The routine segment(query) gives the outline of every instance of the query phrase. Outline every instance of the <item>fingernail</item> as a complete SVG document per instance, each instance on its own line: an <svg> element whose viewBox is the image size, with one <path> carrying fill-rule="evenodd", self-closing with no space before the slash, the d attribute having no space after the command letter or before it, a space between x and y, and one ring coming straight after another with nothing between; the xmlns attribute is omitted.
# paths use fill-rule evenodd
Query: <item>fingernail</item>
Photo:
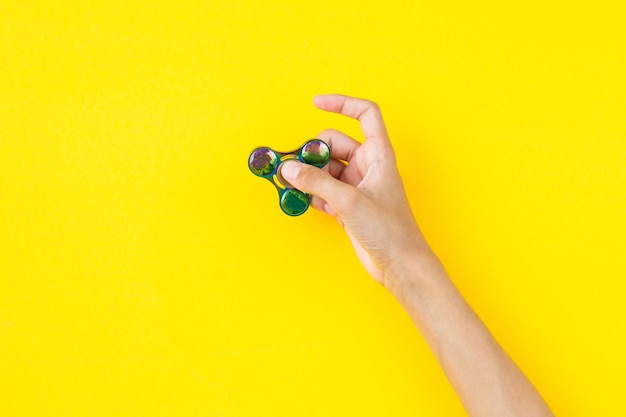
<svg viewBox="0 0 626 417"><path fill-rule="evenodd" d="M294 161L288 161L283 164L281 171L281 174L287 179L289 180L296 179L300 171L300 164Z"/></svg>
<svg viewBox="0 0 626 417"><path fill-rule="evenodd" d="M332 216L335 216L336 214L334 210L332 209L328 203L325 203L323 207L323 210L328 214Z"/></svg>

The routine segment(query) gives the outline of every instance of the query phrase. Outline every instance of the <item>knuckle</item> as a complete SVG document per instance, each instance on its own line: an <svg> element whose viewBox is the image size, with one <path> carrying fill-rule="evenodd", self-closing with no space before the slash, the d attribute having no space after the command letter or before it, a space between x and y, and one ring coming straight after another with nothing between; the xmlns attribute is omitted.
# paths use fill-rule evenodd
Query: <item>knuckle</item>
<svg viewBox="0 0 626 417"><path fill-rule="evenodd" d="M322 139L326 139L330 138L334 136L338 133L338 130L333 128L327 128L318 134L318 137Z"/></svg>
<svg viewBox="0 0 626 417"><path fill-rule="evenodd" d="M366 99L365 102L366 107L371 111L378 112L380 112L380 107L376 102L369 100Z"/></svg>
<svg viewBox="0 0 626 417"><path fill-rule="evenodd" d="M380 114L380 106L375 101L364 99L363 102L364 106L367 111L375 112L379 112Z"/></svg>
<svg viewBox="0 0 626 417"><path fill-rule="evenodd" d="M357 117L358 120L362 120L363 118L367 117L374 120L381 119L382 115L379 105L375 102L368 100L364 99L362 106L359 113Z"/></svg>

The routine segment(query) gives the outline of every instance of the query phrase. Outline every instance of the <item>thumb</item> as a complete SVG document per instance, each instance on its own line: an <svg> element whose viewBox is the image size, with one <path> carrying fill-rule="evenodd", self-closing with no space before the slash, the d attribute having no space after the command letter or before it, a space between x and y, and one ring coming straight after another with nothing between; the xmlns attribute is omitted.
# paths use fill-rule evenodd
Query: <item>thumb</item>
<svg viewBox="0 0 626 417"><path fill-rule="evenodd" d="M315 195L326 201L337 214L341 217L355 206L360 195L357 189L347 184L340 181L321 169L313 166L291 160L282 163L280 173L284 179L296 188L307 193Z"/></svg>

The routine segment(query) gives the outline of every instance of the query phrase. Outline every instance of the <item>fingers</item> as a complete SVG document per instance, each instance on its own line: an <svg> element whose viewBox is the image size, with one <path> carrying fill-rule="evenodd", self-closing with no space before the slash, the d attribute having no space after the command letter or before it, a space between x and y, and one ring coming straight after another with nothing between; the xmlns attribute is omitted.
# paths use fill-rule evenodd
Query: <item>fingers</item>
<svg viewBox="0 0 626 417"><path fill-rule="evenodd" d="M316 210L321 211L334 216L337 213L334 213L327 202L318 196L312 195L311 198L311 206L315 208Z"/></svg>
<svg viewBox="0 0 626 417"><path fill-rule="evenodd" d="M330 163L325 167L324 166L323 170L328 172L333 177L345 183L355 186L359 183L360 179L353 181L349 181L345 174L347 168L348 168L347 164L341 161L335 159L331 159ZM311 205L316 209L327 213L333 216L336 216L336 214L332 209L327 203L327 202L320 197L315 195L311 195Z"/></svg>
<svg viewBox="0 0 626 417"><path fill-rule="evenodd" d="M315 106L322 110L338 113L355 119L359 120L363 132L366 139L383 140L388 142L388 137L386 129L380 109L377 104L368 100L342 95L332 94L330 95L319 95L314 98L314 102Z"/></svg>
<svg viewBox="0 0 626 417"><path fill-rule="evenodd" d="M282 163L280 173L291 185L300 190L318 197L327 202L334 212L340 216L344 213L348 213L354 206L360 197L359 191L352 186L342 182L323 170L310 165L304 164L292 160ZM319 206L320 202L316 201L316 206Z"/></svg>
<svg viewBox="0 0 626 417"><path fill-rule="evenodd" d="M331 160L329 164L325 169L329 170L331 175L336 178L351 185L356 186L361 181L362 177L355 165L348 169L348 165L342 161L350 162L361 144L347 135L334 129L327 129L319 134L318 138L325 140L331 148Z"/></svg>
<svg viewBox="0 0 626 417"><path fill-rule="evenodd" d="M323 140L331 147L331 155L333 159L338 159L346 161L350 161L353 155L361 144L357 141L345 134L335 129L326 129L316 137Z"/></svg>
<svg viewBox="0 0 626 417"><path fill-rule="evenodd" d="M336 178L343 181L342 176L342 175L344 171L347 167L347 165L340 161L335 159L331 159L330 163L327 165L329 173L335 178Z"/></svg>

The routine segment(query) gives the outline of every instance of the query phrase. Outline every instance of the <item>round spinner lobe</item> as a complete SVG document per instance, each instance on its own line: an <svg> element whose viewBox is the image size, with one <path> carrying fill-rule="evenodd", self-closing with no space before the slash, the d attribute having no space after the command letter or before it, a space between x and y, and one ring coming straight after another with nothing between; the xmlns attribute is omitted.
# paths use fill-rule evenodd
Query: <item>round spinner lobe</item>
<svg viewBox="0 0 626 417"><path fill-rule="evenodd" d="M328 145L323 141L318 139L314 139L307 142L302 148L301 153L301 157L302 161L308 164L313 165L320 168L324 166L329 162L330 158L330 149Z"/></svg>
<svg viewBox="0 0 626 417"><path fill-rule="evenodd" d="M287 189L280 195L280 205L283 212L291 216L297 216L302 214L308 209L310 202L309 195L303 192L296 189Z"/></svg>
<svg viewBox="0 0 626 417"><path fill-rule="evenodd" d="M279 158L275 152L269 148L258 148L251 153L249 159L249 167L252 172L253 173L258 176L266 176L274 173L275 172L279 162Z"/></svg>

